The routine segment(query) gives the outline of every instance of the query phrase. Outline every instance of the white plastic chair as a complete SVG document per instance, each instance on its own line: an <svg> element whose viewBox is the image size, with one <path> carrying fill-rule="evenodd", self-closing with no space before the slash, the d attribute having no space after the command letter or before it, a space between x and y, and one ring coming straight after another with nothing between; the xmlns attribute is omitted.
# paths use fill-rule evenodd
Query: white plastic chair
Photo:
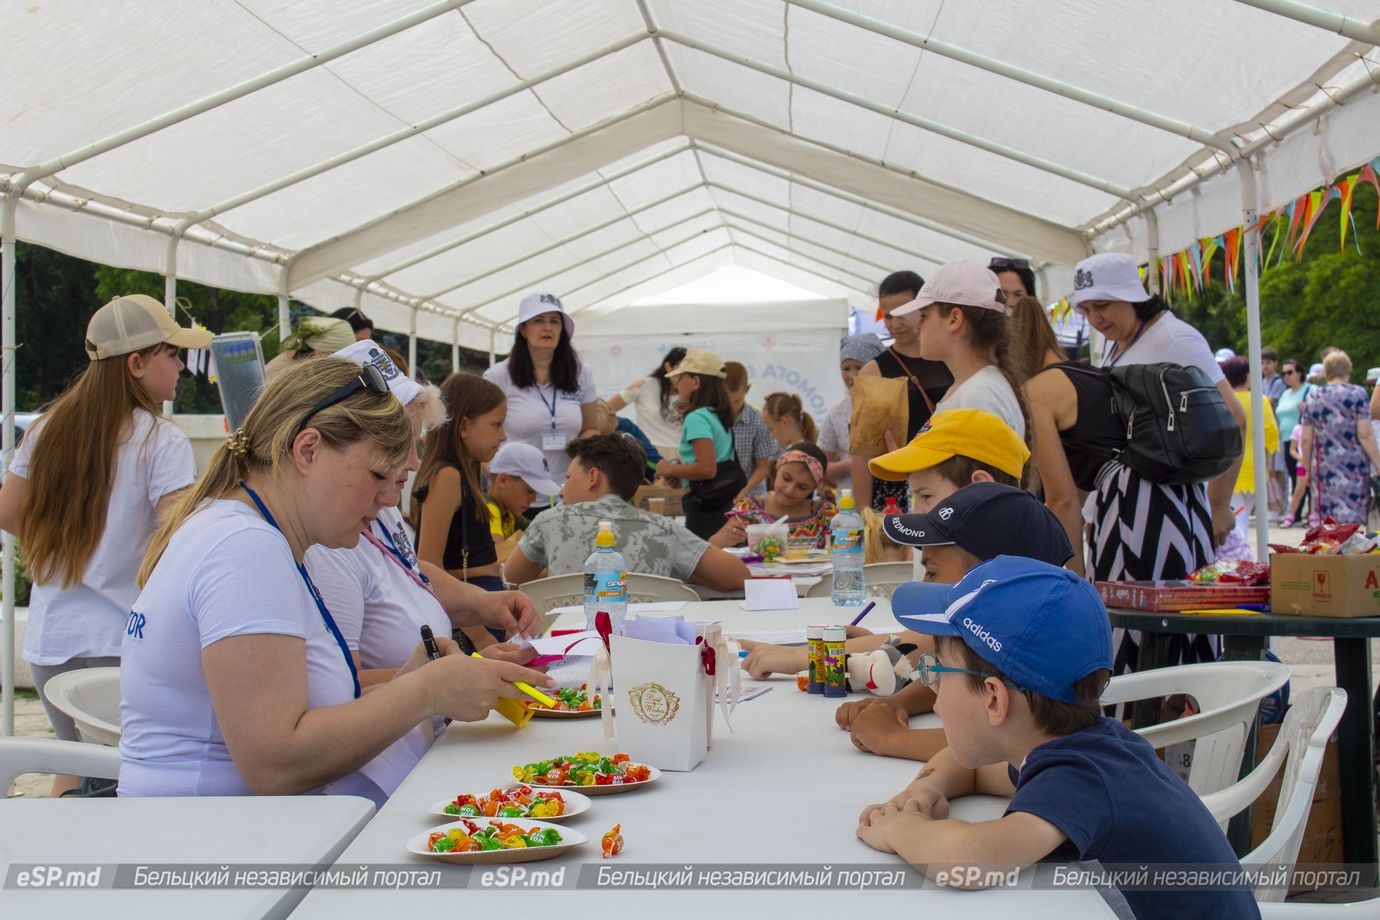
<svg viewBox="0 0 1380 920"><path fill-rule="evenodd" d="M118 667L80 669L61 673L46 681L44 693L49 703L73 719L83 740L105 745L118 746L120 739L120 708L121 698Z"/></svg>
<svg viewBox="0 0 1380 920"><path fill-rule="evenodd" d="M865 596L889 599L897 587L914 580L914 570L911 562L885 562L863 565ZM826 576L806 591L805 598L830 597L832 589L832 576Z"/></svg>
<svg viewBox="0 0 1380 920"><path fill-rule="evenodd" d="M581 572L533 580L518 587L532 600L539 613L546 615L555 608L582 605L584 601L584 576ZM698 592L676 579L641 573L628 573L628 603L645 603L669 601L697 602L701 599Z"/></svg>
<svg viewBox="0 0 1380 920"><path fill-rule="evenodd" d="M1291 902L1258 902L1262 920L1351 920L1351 918L1373 920L1380 917L1380 897L1357 902L1337 903Z"/></svg>
<svg viewBox="0 0 1380 920"><path fill-rule="evenodd" d="M1187 740L1196 742L1187 783L1200 796L1221 790L1238 779L1249 729L1257 716L1260 701L1286 683L1291 673L1284 664L1261 661L1220 661L1146 670L1113 678L1101 697L1104 704L1118 704L1184 693L1194 699L1198 711L1193 715L1137 730L1158 750Z"/></svg>
<svg viewBox="0 0 1380 920"><path fill-rule="evenodd" d="M17 777L29 773L53 773L117 780L121 763L118 749L89 743L34 738L0 737L0 797L4 796Z"/></svg>
<svg viewBox="0 0 1380 920"><path fill-rule="evenodd" d="M1279 798L1270 833L1260 845L1240 861L1244 864L1291 864L1297 861L1327 743L1344 713L1347 697L1345 691L1337 688L1315 688L1298 694L1291 704L1272 748L1252 772L1234 784L1202 797L1204 804L1219 822L1225 822L1254 803L1283 766L1284 770ZM1256 889L1256 901L1283 901L1287 893L1284 889Z"/></svg>

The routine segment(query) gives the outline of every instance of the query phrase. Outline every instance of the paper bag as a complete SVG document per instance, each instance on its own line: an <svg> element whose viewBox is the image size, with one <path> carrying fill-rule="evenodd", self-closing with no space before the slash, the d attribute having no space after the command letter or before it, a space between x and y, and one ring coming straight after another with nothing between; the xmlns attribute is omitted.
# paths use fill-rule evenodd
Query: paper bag
<svg viewBox="0 0 1380 920"><path fill-rule="evenodd" d="M612 728L616 734L618 748L636 761L672 771L690 771L702 761L712 741L713 713L716 685L724 687L718 695L727 720L739 695L735 686L730 693L727 682L736 678L736 654L721 637L718 624L703 625L696 644L654 642L614 635L610 637L607 656L611 666L612 691L604 691L603 700L613 700ZM600 656L596 656L595 672L601 670ZM607 730L608 704L603 707ZM604 683L596 673L595 684Z"/></svg>
<svg viewBox="0 0 1380 920"><path fill-rule="evenodd" d="M852 405L849 454L875 454L887 451L884 434L889 429L898 444L904 443L908 424L908 381L904 378L886 378L860 375L856 377L851 392Z"/></svg>

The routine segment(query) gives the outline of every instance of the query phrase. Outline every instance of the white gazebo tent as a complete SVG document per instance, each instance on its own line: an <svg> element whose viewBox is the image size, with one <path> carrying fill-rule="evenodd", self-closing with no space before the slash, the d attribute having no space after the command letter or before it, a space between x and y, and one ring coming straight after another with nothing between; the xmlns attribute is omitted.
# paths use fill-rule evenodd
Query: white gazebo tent
<svg viewBox="0 0 1380 920"><path fill-rule="evenodd" d="M289 295L326 310L356 304L386 328L481 349L511 334L518 297L537 286L559 292L576 314L601 315L732 261L869 309L883 273L998 253L1032 259L1047 295L1089 251L1118 248L1148 259L1242 224L1373 156L1380 147L1380 33L1376 0L1336 0L1337 13L1289 0L1089 0L944 3L940 0L753 0L448 0L419 9L422 0L216 0L184 4L26 2L0 4L0 232L3 236L4 462L12 456L14 387L14 243L19 238L96 261L164 273L170 303L179 277L237 290L277 294L283 324ZM13 539L4 536L4 732L11 732ZM1258 232L1247 233L1245 262L1253 385L1259 387ZM1258 502L1264 503L1264 462L1256 462ZM1256 454L1263 456L1263 424L1255 418Z"/></svg>

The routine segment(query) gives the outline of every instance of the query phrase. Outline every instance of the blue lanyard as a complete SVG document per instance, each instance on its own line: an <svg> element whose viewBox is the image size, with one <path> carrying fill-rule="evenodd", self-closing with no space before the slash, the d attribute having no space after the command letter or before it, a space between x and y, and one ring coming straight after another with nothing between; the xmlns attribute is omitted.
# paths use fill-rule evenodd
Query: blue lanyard
<svg viewBox="0 0 1380 920"><path fill-rule="evenodd" d="M542 401L544 406L549 410L551 418L551 425L553 432L557 427L556 415L557 416L558 393L556 385L552 382L552 400L548 403L540 385L535 383L534 387Z"/></svg>
<svg viewBox="0 0 1380 920"><path fill-rule="evenodd" d="M324 622L340 648L352 678L355 698L361 697L361 688L357 670L347 644L344 638L304 565L297 562L297 569L315 603ZM267 522L281 533L281 529L257 494L244 482L240 480L239 485L251 498L259 511Z"/></svg>
<svg viewBox="0 0 1380 920"><path fill-rule="evenodd" d="M401 553L386 526L380 525L379 529L382 537L380 544L399 564L424 586L429 586L429 579L420 570L419 566L409 562L405 556ZM377 519L374 524L381 524ZM372 536L372 533L365 536Z"/></svg>
<svg viewBox="0 0 1380 920"><path fill-rule="evenodd" d="M1109 368L1114 367L1136 342L1145 328L1145 321L1142 320L1135 333L1131 341L1126 348L1117 352L1111 361L1103 366Z"/></svg>

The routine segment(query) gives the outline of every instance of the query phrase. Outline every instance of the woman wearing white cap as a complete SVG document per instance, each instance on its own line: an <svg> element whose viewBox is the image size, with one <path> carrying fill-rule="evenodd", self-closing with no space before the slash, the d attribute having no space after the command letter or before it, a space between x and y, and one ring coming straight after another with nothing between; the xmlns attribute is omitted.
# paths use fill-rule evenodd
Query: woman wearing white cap
<svg viewBox="0 0 1380 920"><path fill-rule="evenodd" d="M1117 464L1110 475L1098 476L1093 543L1095 580L1119 581L1182 578L1211 560L1235 523L1231 500L1241 462L1239 456L1230 468L1206 484L1167 485L1148 482L1127 467ZM1134 258L1122 253L1100 253L1078 263L1070 304L1088 317L1090 324L1108 340L1101 365L1169 363L1200 368L1215 385L1238 424L1245 429L1244 409L1230 388L1210 346L1200 332L1172 314L1162 300L1144 290Z"/></svg>
<svg viewBox="0 0 1380 920"><path fill-rule="evenodd" d="M18 448L0 493L0 527L19 536L33 585L24 653L58 739L79 740L72 720L50 706L42 691L48 679L66 670L119 665L121 637L130 606L138 593L134 572L160 516L197 477L190 442L178 427L161 417L161 404L174 398L181 369L179 349L207 347L211 333L179 327L160 303L142 294L116 297L93 315L85 332L89 363L78 378L47 410ZM58 777L54 792L75 786L75 779Z"/></svg>
<svg viewBox="0 0 1380 920"><path fill-rule="evenodd" d="M580 437L597 433L595 385L592 372L581 362L572 342L574 324L559 298L550 293L531 293L521 301L513 347L508 357L486 371L483 377L501 387L509 402L505 428L509 439L525 442L544 451L553 479L562 483L569 460L564 445Z"/></svg>

